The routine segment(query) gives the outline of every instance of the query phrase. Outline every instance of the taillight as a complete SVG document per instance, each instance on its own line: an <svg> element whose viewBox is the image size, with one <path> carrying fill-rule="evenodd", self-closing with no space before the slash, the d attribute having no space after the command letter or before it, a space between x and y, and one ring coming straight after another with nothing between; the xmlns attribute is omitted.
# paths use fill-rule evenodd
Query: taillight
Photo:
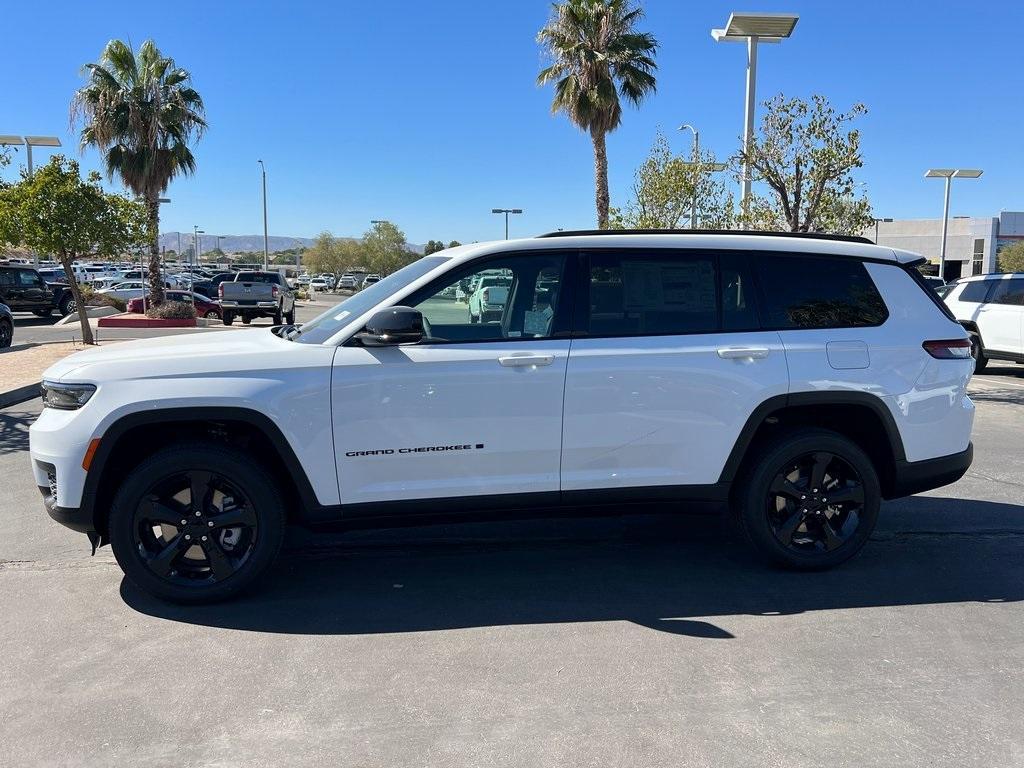
<svg viewBox="0 0 1024 768"><path fill-rule="evenodd" d="M482 301L485 303L489 303L489 289L485 288L482 294Z"/></svg>
<svg viewBox="0 0 1024 768"><path fill-rule="evenodd" d="M971 357L971 342L967 339L956 339L952 340L931 340L923 342L922 346L931 356L937 359L966 359Z"/></svg>
<svg viewBox="0 0 1024 768"><path fill-rule="evenodd" d="M221 283L218 286L218 296L222 299L224 295L224 285L225 284Z"/></svg>
<svg viewBox="0 0 1024 768"><path fill-rule="evenodd" d="M277 298L279 294L279 290L278 286L274 285L276 286L272 286L272 296L273 298Z"/></svg>

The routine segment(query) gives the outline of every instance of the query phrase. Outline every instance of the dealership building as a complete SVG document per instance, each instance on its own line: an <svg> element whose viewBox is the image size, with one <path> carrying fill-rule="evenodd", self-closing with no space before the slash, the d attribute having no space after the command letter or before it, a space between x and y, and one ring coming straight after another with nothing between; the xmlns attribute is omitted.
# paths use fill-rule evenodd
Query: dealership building
<svg viewBox="0 0 1024 768"><path fill-rule="evenodd" d="M1024 240L1024 212L1004 212L994 217L951 217L948 223L945 270L944 278L948 281L961 277L997 271L996 259L999 249L1016 240ZM934 266L933 274L937 274L942 236L942 219L878 219L875 226L863 234L882 245L909 250L925 256Z"/></svg>

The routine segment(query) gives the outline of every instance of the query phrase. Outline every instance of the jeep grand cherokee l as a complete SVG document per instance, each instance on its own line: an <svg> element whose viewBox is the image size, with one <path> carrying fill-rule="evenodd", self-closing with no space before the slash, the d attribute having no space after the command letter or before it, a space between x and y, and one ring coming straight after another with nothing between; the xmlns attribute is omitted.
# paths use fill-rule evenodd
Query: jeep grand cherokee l
<svg viewBox="0 0 1024 768"><path fill-rule="evenodd" d="M468 245L424 257L342 302L309 323L246 334L180 336L124 343L72 355L45 372L44 410L31 429L32 466L49 515L101 545L108 542L128 578L156 596L184 603L227 598L265 573L279 551L285 525L384 524L391 515L567 512L595 505L620 509L703 500L727 503L747 541L768 561L801 570L839 565L866 544L884 500L955 482L971 463L974 407L965 392L974 365L967 334L919 276L916 255L855 239L734 233L558 233L533 239ZM511 277L499 318L473 324L451 288L497 269Z"/></svg>

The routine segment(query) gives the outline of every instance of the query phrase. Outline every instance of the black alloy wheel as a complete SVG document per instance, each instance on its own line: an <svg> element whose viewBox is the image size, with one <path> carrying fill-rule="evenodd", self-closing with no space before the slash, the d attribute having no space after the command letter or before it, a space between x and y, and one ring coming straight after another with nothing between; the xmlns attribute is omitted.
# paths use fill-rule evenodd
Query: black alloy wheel
<svg viewBox="0 0 1024 768"><path fill-rule="evenodd" d="M867 541L877 521L882 493L877 471L872 461L857 444L842 434L822 429L804 427L782 432L760 442L744 460L746 468L736 481L733 497L736 520L745 537L761 557L777 565L802 570L819 570L835 566L856 554Z"/></svg>
<svg viewBox="0 0 1024 768"><path fill-rule="evenodd" d="M246 562L258 540L259 532L258 520L251 503L243 491L223 476L204 470L188 470L161 479L141 498L136 507L133 529L135 547L144 564L154 575L169 582L184 585L222 582L235 574Z"/></svg>
<svg viewBox="0 0 1024 768"><path fill-rule="evenodd" d="M238 449L214 442L177 443L150 456L124 476L110 509L108 532L114 555L126 576L137 586L156 597L178 603L205 603L225 599L247 588L267 572L277 556L285 531L285 504L271 472Z"/></svg>
<svg viewBox="0 0 1024 768"><path fill-rule="evenodd" d="M803 455L785 465L775 476L766 498L766 514L773 533L783 546L800 551L832 551L843 545L858 528L865 499L863 481L855 469L842 458L826 450Z"/></svg>

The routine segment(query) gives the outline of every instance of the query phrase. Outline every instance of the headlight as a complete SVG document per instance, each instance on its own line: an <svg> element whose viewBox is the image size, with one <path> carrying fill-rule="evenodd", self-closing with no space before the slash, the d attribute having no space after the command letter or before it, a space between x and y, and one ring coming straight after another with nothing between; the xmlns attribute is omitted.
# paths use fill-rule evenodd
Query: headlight
<svg viewBox="0 0 1024 768"><path fill-rule="evenodd" d="M43 406L63 410L77 410L87 403L96 390L96 386L89 384L63 384L44 381L42 385Z"/></svg>

